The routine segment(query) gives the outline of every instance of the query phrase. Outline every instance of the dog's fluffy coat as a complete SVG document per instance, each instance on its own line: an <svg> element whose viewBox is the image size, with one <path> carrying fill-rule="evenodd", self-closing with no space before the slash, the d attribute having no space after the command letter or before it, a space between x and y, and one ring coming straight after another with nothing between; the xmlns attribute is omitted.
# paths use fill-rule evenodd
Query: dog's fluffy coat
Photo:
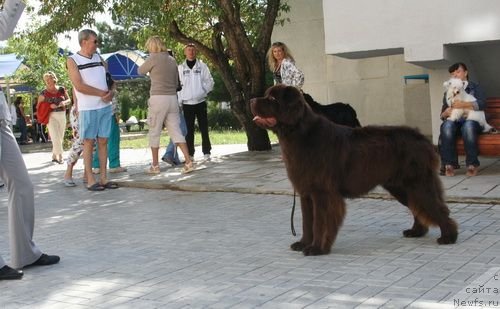
<svg viewBox="0 0 500 309"><path fill-rule="evenodd" d="M331 121L337 124L345 125L351 127L362 127L357 117L357 114L353 107L348 104L340 102L329 104L324 105L317 102L307 93L302 93L305 100L309 105L313 111L324 116Z"/></svg>
<svg viewBox="0 0 500 309"><path fill-rule="evenodd" d="M437 173L439 160L433 146L425 137L415 130L407 127L383 127L369 126L361 128L351 128L334 124L325 118L314 113L306 103L300 91L293 87L278 85L267 90L265 97L251 100L251 110L255 116L254 121L262 127L270 129L277 134L289 178L300 197L303 222L303 234L301 240L291 245L292 250L301 251L306 255L317 255L329 253L345 215L345 198L359 197L380 184L399 201L410 209L414 217L413 227L403 232L405 237L420 237L426 234L430 225L438 226L441 230L440 244L455 243L458 233L456 224L449 216L449 210L444 201L441 182Z"/></svg>
<svg viewBox="0 0 500 309"><path fill-rule="evenodd" d="M454 100L457 100L467 102L472 102L477 101L475 97L467 93L465 90L468 84L468 81L463 81L457 78L452 78L442 84L446 90L446 98L447 104L451 107ZM483 128L483 132L489 132L495 129L487 123L485 113L484 111L479 111L462 109L458 108L453 108L451 114L448 118L449 120L456 121L460 120L463 117L469 120L473 120L478 122L481 126Z"/></svg>

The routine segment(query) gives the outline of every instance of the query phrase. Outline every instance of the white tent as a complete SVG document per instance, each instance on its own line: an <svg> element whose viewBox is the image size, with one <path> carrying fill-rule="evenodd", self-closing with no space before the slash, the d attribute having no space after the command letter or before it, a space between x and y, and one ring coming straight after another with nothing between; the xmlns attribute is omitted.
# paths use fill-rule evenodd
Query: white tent
<svg viewBox="0 0 500 309"><path fill-rule="evenodd" d="M5 92L10 91L10 89L14 89L18 92L31 92L32 89L14 80L9 80L10 77L14 75L16 71L24 66L22 63L22 59L18 59L15 54L4 54L0 56L0 85Z"/></svg>

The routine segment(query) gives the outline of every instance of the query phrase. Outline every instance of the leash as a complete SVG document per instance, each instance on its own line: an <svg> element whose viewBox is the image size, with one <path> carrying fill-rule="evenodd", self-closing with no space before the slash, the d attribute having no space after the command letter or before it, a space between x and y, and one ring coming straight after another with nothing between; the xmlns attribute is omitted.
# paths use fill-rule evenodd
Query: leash
<svg viewBox="0 0 500 309"><path fill-rule="evenodd" d="M296 236L296 232L295 231L293 219L296 205L296 191L294 190L293 202L291 216L291 231L293 236Z"/></svg>

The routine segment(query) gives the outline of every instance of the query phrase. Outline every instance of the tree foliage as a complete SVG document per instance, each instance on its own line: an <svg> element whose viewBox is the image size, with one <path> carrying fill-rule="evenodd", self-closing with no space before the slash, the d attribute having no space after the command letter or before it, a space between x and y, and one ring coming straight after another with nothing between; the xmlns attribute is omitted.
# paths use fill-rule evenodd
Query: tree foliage
<svg viewBox="0 0 500 309"><path fill-rule="evenodd" d="M134 37L138 30L130 29L125 29L121 27L111 27L108 23L100 22L96 24L97 33L99 33L98 37L99 43L99 49L101 54L115 52L121 50L133 50L137 49L138 44L136 39Z"/></svg>
<svg viewBox="0 0 500 309"><path fill-rule="evenodd" d="M23 81L24 84L28 85L37 90L43 89L45 86L42 78L44 73L51 71L55 73L59 80L59 84L68 87L67 71L65 65L65 57L63 57L64 51L58 49L57 42L53 39L49 39L45 41L43 45L33 44L32 37L28 35L22 35L9 40L4 52L9 53L14 53L19 57L23 59L23 64L27 67L23 69L18 69L13 77L14 79Z"/></svg>
<svg viewBox="0 0 500 309"><path fill-rule="evenodd" d="M95 24L95 13L105 12L108 7L115 24L123 25L125 29L139 29L136 35L139 42L143 42L151 35L159 35L165 38L168 46L176 46L175 51L180 52L181 46L187 43L194 43L198 50L219 74L231 98L231 109L246 130L249 150L265 150L270 148L270 142L266 131L255 126L248 108L248 103L251 98L263 94L265 89L265 56L270 44L271 34L276 23L281 21L280 12L289 10L285 1L275 0L115 0L42 0L41 14L49 17L49 21L37 32L42 36L52 35L66 31L78 29L84 24Z"/></svg>

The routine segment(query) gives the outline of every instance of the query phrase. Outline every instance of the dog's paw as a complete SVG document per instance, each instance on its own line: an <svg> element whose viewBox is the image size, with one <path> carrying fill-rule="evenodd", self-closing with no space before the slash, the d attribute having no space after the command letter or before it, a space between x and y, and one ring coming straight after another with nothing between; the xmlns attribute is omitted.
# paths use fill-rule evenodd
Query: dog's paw
<svg viewBox="0 0 500 309"><path fill-rule="evenodd" d="M427 231L426 229L408 229L403 231L403 236L409 238L411 238L422 237L426 235Z"/></svg>
<svg viewBox="0 0 500 309"><path fill-rule="evenodd" d="M301 242L300 241L298 242L293 243L290 247L293 251L303 251L306 246Z"/></svg>
<svg viewBox="0 0 500 309"><path fill-rule="evenodd" d="M302 250L303 254L306 256L314 256L328 254L329 252L329 250L322 250L321 248L314 246L308 246Z"/></svg>
<svg viewBox="0 0 500 309"><path fill-rule="evenodd" d="M456 242L458 235L456 234L452 235L441 236L441 237L437 239L438 244L442 245L445 244L452 244L456 243Z"/></svg>

